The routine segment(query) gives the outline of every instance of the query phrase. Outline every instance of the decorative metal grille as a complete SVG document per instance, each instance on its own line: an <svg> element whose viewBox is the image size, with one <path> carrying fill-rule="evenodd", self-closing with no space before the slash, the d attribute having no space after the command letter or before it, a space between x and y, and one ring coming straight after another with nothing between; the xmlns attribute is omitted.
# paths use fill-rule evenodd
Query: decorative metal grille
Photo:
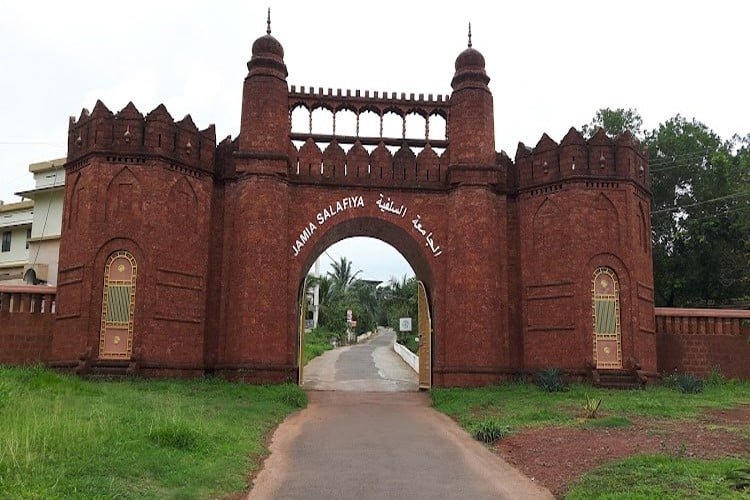
<svg viewBox="0 0 750 500"><path fill-rule="evenodd" d="M106 319L107 323L126 324L130 321L130 296L131 286L114 285L110 284L107 288L108 297L107 300L107 315Z"/></svg>

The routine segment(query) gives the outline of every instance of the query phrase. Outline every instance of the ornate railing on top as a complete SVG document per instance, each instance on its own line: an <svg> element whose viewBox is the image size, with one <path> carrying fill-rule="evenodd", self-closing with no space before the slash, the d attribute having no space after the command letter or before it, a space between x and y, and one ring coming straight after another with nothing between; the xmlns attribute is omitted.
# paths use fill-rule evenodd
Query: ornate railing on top
<svg viewBox="0 0 750 500"><path fill-rule="evenodd" d="M0 314L26 313L39 314L54 314L56 305L56 287L32 285L0 285Z"/></svg>
<svg viewBox="0 0 750 500"><path fill-rule="evenodd" d="M329 87L327 94L322 89L305 91L305 86L298 90L292 85L289 95L290 136L289 156L291 160L289 175L291 179L302 181L348 183L354 184L417 187L433 187L444 183L448 160L448 139L430 139L429 118L437 115L446 121L446 137L448 137L449 96L400 95L365 91L343 92L339 88L335 94ZM333 134L312 134L312 111L322 107L333 113ZM355 135L336 134L336 113L344 110L353 112L356 117ZM380 136L365 136L360 134L360 114L372 111L380 120ZM383 137L383 116L392 112L402 118L402 137ZM299 107L306 108L310 114L310 125L308 133L292 132L292 112ZM406 117L410 114L417 114L425 119L424 137L406 137ZM349 145L348 151L344 151L341 145ZM295 142L302 143L298 150ZM416 154L413 148L420 149Z"/></svg>

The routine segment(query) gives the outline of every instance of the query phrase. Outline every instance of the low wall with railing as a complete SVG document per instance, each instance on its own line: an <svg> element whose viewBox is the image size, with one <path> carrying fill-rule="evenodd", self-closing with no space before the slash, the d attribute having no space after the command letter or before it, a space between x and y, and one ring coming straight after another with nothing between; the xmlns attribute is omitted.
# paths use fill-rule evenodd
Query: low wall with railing
<svg viewBox="0 0 750 500"><path fill-rule="evenodd" d="M663 373L674 372L705 375L718 368L725 377L750 379L750 310L655 308L658 369Z"/></svg>
<svg viewBox="0 0 750 500"><path fill-rule="evenodd" d="M47 360L52 338L52 331L55 319L56 287L25 285L0 285L0 364L30 364Z"/></svg>

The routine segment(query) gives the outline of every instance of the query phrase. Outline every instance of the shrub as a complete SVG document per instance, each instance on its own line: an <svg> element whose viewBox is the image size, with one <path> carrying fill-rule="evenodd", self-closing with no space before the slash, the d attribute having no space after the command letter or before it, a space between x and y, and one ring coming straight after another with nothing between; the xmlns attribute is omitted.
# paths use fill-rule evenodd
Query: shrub
<svg viewBox="0 0 750 500"><path fill-rule="evenodd" d="M412 332L399 332L397 335L397 342L401 344L415 354L419 355L419 348L418 333Z"/></svg>
<svg viewBox="0 0 750 500"><path fill-rule="evenodd" d="M678 375L676 370L671 372L664 372L662 375L661 382L662 386L669 388L677 388L677 379Z"/></svg>
<svg viewBox="0 0 750 500"><path fill-rule="evenodd" d="M536 384L539 388L541 390L545 392L562 392L567 390L567 385L564 380L561 370L554 368L544 370L536 374Z"/></svg>
<svg viewBox="0 0 750 500"><path fill-rule="evenodd" d="M510 428L496 418L486 418L477 422L476 422L470 426L470 434L476 439L485 443L492 443L507 436L510 432Z"/></svg>
<svg viewBox="0 0 750 500"><path fill-rule="evenodd" d="M695 394L703 392L704 385L703 380L693 375L685 374L683 375L678 375L676 379L676 385L678 390L683 393L688 394Z"/></svg>

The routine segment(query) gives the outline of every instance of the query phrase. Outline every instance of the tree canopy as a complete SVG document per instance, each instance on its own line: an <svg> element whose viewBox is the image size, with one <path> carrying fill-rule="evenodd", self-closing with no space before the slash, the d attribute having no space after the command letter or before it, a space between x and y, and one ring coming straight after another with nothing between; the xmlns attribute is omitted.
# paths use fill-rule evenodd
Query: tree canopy
<svg viewBox="0 0 750 500"><path fill-rule="evenodd" d="M357 322L355 333L362 333L372 330L378 325L391 327L398 330L399 317L413 317L413 328L416 332L417 310L417 289L416 278L405 276L399 280L395 278L384 284L359 279L360 270L355 271L352 261L342 256L338 261L332 262L332 269L325 276L308 278L308 286L319 286L319 325L334 333L340 340L344 340L346 329L346 312L350 309ZM416 343L412 346L409 342L413 343L413 333L408 335L399 335L399 341L416 350Z"/></svg>
<svg viewBox="0 0 750 500"><path fill-rule="evenodd" d="M667 120L651 131L642 131L642 118L635 109L605 109L598 110L591 123L581 128L590 136L600 126L610 135L617 135L628 129L641 140L648 151L651 174L652 204L652 234L656 304L663 306L717 306L747 302L750 296L750 169L750 136L736 136L726 141L700 121L687 119L679 115Z"/></svg>

